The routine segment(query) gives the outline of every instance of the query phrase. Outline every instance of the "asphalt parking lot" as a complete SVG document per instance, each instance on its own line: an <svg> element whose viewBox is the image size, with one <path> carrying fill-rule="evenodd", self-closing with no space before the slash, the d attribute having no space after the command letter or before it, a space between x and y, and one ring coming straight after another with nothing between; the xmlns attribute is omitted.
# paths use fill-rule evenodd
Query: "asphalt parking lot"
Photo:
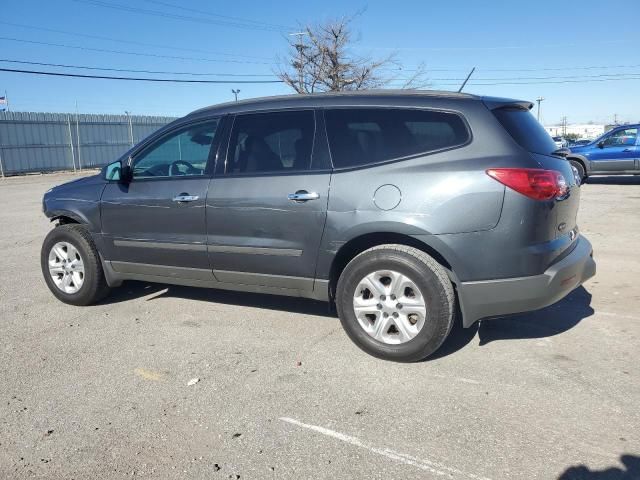
<svg viewBox="0 0 640 480"><path fill-rule="evenodd" d="M98 306L81 308L60 304L47 290L39 269L40 243L51 226L41 213L41 196L50 186L75 178L71 173L0 179L0 478L204 478L209 479L334 478L571 479L640 479L640 401L640 177L595 179L583 187L579 225L593 244L598 268L597 276L560 303L541 311L482 323L477 329L457 330L434 359L418 364L394 364L369 357L351 343L325 304L290 298L128 282Z"/></svg>

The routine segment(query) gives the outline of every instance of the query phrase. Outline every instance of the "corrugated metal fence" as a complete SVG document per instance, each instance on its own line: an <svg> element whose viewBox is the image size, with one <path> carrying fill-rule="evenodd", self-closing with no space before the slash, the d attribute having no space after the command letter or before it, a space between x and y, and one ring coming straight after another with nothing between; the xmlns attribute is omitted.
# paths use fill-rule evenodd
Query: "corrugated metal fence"
<svg viewBox="0 0 640 480"><path fill-rule="evenodd" d="M100 167L116 159L133 145L141 140L157 129L173 120L173 117L111 115L15 112L0 112L0 166L2 175L10 175L22 173L80 169Z"/></svg>

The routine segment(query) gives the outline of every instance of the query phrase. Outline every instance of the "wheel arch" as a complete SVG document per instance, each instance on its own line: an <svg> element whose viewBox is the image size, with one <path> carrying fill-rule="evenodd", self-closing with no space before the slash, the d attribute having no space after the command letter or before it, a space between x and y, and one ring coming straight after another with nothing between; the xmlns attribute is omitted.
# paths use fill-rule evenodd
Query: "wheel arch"
<svg viewBox="0 0 640 480"><path fill-rule="evenodd" d="M329 275L329 295L331 299L335 298L335 291L340 275L348 263L359 254L370 248L380 245L387 244L399 244L413 247L426 253L436 260L446 270L454 284L457 283L457 279L449 261L437 249L423 241L407 234L391 232L371 232L356 236L345 243L340 248L336 253L331 264Z"/></svg>
<svg viewBox="0 0 640 480"><path fill-rule="evenodd" d="M57 221L59 225L68 224L79 224L88 225L89 223L88 219L76 212L71 211L67 210L56 210L48 213L47 215L51 222Z"/></svg>
<svg viewBox="0 0 640 480"><path fill-rule="evenodd" d="M585 174L587 174L591 172L591 170L589 162L584 156L576 154L571 154L566 157L568 161L572 161L571 160L579 162L583 167L585 172Z"/></svg>

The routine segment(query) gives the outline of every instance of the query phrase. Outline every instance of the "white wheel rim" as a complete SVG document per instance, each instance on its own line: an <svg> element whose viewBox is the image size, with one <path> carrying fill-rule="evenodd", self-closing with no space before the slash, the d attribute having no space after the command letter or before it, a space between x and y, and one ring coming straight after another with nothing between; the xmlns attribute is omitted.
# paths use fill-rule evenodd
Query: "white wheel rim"
<svg viewBox="0 0 640 480"><path fill-rule="evenodd" d="M81 288L85 279L85 272L83 260L77 248L68 242L57 242L51 249L48 258L48 265L51 278L58 289L67 294L76 294Z"/></svg>
<svg viewBox="0 0 640 480"><path fill-rule="evenodd" d="M426 322L426 303L420 290L412 279L405 275L391 270L380 270L368 274L361 280L356 288L353 298L354 311L360 325L368 335L380 342L387 344L400 344L408 342L420 332Z"/></svg>

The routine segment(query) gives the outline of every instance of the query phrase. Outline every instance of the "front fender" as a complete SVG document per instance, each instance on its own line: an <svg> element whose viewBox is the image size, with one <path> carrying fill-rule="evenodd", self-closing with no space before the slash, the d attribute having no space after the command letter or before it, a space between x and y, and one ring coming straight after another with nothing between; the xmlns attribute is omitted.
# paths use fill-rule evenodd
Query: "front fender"
<svg viewBox="0 0 640 480"><path fill-rule="evenodd" d="M49 200L45 198L44 205L44 214L52 221L59 219L63 217L69 218L76 222L87 226L88 230L93 233L99 233L101 229L100 226L100 206L99 201L93 201L74 199L60 199L58 198Z"/></svg>
<svg viewBox="0 0 640 480"><path fill-rule="evenodd" d="M95 177L89 177L84 179L53 188L44 195L43 200L43 212L49 219L54 220L63 217L67 217L79 223L86 225L88 230L93 233L98 233L101 231L100 208L100 199L106 183Z"/></svg>

